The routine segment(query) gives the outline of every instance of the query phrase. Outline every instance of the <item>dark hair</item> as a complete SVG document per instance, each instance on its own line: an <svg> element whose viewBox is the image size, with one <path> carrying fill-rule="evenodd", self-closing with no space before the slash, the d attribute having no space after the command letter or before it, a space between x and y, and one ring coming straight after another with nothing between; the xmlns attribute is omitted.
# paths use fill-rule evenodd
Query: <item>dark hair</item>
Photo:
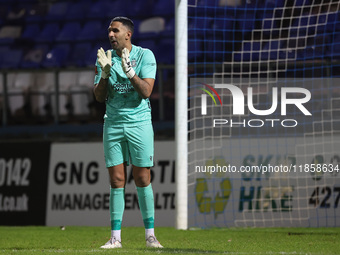
<svg viewBox="0 0 340 255"><path fill-rule="evenodd" d="M123 24L125 26L130 30L131 30L131 31L133 35L134 29L134 24L132 20L126 17L119 16L114 18L111 20L111 24L113 22L119 22Z"/></svg>

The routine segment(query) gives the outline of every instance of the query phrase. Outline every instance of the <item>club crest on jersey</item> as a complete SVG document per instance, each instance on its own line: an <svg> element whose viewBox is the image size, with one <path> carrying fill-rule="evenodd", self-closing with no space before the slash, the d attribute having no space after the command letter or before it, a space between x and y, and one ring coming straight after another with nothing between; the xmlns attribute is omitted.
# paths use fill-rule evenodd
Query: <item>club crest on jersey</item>
<svg viewBox="0 0 340 255"><path fill-rule="evenodd" d="M131 63L132 67L136 67L136 60L132 59L134 60L131 60Z"/></svg>

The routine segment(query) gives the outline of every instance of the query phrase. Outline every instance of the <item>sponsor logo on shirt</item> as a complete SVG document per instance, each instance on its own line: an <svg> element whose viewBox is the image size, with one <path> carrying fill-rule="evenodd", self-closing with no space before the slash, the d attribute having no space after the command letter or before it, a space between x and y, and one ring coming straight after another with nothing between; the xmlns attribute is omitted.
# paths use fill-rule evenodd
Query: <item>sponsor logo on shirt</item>
<svg viewBox="0 0 340 255"><path fill-rule="evenodd" d="M132 87L130 84L125 84L117 83L115 84L114 85L114 91L120 93L127 93L133 91L134 91L133 85Z"/></svg>

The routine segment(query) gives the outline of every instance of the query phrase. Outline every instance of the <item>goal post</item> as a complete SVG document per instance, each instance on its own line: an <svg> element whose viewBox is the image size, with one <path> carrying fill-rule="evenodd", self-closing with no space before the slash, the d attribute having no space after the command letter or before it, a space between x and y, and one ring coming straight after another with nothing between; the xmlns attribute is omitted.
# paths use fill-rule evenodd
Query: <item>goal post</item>
<svg viewBox="0 0 340 255"><path fill-rule="evenodd" d="M338 86L340 79L340 18L338 1L324 0L274 0L254 1L193 0L187 3L187 21L180 21L179 8L176 14L176 137L177 225L187 213L186 228L233 227L243 226L262 227L298 226L305 227L339 227L340 222L340 91ZM187 26L187 45L182 45L181 36L185 37L180 24ZM187 49L188 64L181 63L182 49ZM184 2L176 0L176 9ZM186 206L178 201L188 200ZM183 122L187 118L184 131ZM186 72L186 80L182 75ZM187 176L182 176L186 170Z"/></svg>
<svg viewBox="0 0 340 255"><path fill-rule="evenodd" d="M188 120L187 113L188 103L187 105L188 97L188 75L187 71L188 65L187 55L188 57L187 42L187 0L176 0L175 13L175 102L176 100L175 109L175 128L176 156L176 204L176 229L188 229L188 190L187 179L188 173L187 168L188 164L187 157L188 152L187 147L187 126Z"/></svg>

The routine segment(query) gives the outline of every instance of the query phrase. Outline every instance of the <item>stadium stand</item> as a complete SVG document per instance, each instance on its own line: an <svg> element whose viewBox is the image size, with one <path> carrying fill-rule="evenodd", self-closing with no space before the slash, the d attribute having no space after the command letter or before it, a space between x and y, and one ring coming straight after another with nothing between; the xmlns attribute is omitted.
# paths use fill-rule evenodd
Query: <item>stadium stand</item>
<svg viewBox="0 0 340 255"><path fill-rule="evenodd" d="M46 24L45 24L42 30L38 35L35 40L36 42L41 43L53 43L60 30L60 25L57 23L48 23Z"/></svg>
<svg viewBox="0 0 340 255"><path fill-rule="evenodd" d="M81 30L81 26L79 22L68 22L70 23L65 23L62 29L56 38L56 42L73 42L77 37Z"/></svg>
<svg viewBox="0 0 340 255"><path fill-rule="evenodd" d="M174 1L152 0L139 1L135 0L79 0L75 1L57 0L40 1L36 0L24 0L10 1L0 0L0 68L6 71L24 71L31 70L49 72L51 68L67 71L73 68L75 73L92 72L96 59L96 52L99 47L109 48L106 29L111 18L120 15L130 16L135 22L134 43L140 45L151 48L155 53L159 66L166 65L174 65L175 37ZM221 62L228 60L241 61L252 61L262 59L286 58L287 54L297 60L300 54L307 54L324 58L335 52L340 52L340 44L334 43L340 40L331 33L324 37L320 36L307 40L301 40L301 36L315 32L333 31L335 25L340 30L339 16L337 12L315 18L303 7L307 0L295 0L296 11L305 15L293 20L292 24L280 24L277 18L285 15L283 8L286 0L264 0L260 1L252 0L242 1L241 6L228 6L228 1L218 0L200 0L194 1L198 8L189 8L189 17L188 23L189 37L194 34L199 40L188 40L189 56L191 62L199 63L203 60L213 60ZM73 104L73 114L82 116L90 113L90 107L81 108L79 102L83 100L88 104L94 103L89 92L93 78L87 77L92 81L86 85L75 83L75 87L70 90L70 105ZM32 88L39 106L30 110L35 113L46 115L49 104L45 86L41 85L37 78ZM173 78L170 71L165 70L162 83L172 88L172 94L168 90L162 101L173 100ZM196 16L209 14L214 17L221 17L210 20L206 18L191 20L190 15L194 12ZM298 52L290 51L290 45L298 42L300 46ZM277 32L278 30L287 27L287 34ZM59 110L67 115L67 109L63 108ZM263 44L258 41L258 37L262 37ZM270 43L263 39L274 39ZM238 42L232 44L224 43L232 41ZM206 36L215 40L205 40ZM284 40L288 35L290 40ZM159 115L153 117L159 120ZM156 79L157 84L161 83Z"/></svg>
<svg viewBox="0 0 340 255"><path fill-rule="evenodd" d="M14 69L19 68L20 61L22 57L22 50L18 49L9 49L1 53L0 68L3 69Z"/></svg>
<svg viewBox="0 0 340 255"><path fill-rule="evenodd" d="M40 26L37 24L29 24L25 26L23 33L22 32L21 38L26 40L29 41L35 41L35 38L39 35L41 31L40 30Z"/></svg>
<svg viewBox="0 0 340 255"><path fill-rule="evenodd" d="M63 20L69 7L70 3L65 1L66 2L57 2L51 6L46 16L45 15L45 19L47 22L52 21L58 21Z"/></svg>

